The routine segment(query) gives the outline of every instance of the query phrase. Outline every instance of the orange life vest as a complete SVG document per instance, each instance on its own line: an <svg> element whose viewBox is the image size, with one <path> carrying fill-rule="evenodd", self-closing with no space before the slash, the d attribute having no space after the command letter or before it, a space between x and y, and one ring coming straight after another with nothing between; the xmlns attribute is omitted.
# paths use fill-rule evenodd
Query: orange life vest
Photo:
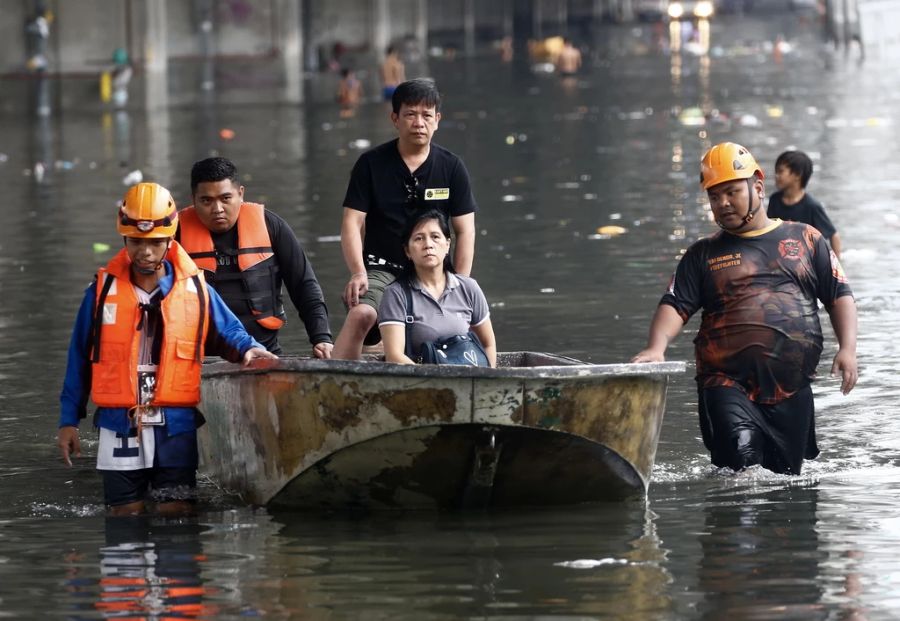
<svg viewBox="0 0 900 621"><path fill-rule="evenodd" d="M130 260L124 248L97 274L97 300L91 338L92 380L91 398L99 407L129 407L139 404L137 373L141 334L137 328L142 314L130 275ZM200 378L205 342L209 326L209 299L204 277L178 243L173 241L165 257L174 267L174 286L161 301L163 332L153 405L166 406L193 406L200 402Z"/></svg>
<svg viewBox="0 0 900 621"><path fill-rule="evenodd" d="M239 274L218 273L216 248L209 230L200 220L193 205L179 211L179 240L189 255L200 268L209 272L208 280L235 314L245 322L255 321L264 328L277 331L285 324L280 285L276 287L278 267L273 259L274 253L266 224L264 206L256 203L242 203L236 225L238 244L236 251Z"/></svg>

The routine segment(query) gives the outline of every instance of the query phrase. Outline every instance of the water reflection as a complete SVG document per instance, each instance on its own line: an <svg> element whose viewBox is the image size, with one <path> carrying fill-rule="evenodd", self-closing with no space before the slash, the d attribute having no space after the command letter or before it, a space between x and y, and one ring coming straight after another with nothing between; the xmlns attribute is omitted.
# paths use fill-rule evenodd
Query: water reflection
<svg viewBox="0 0 900 621"><path fill-rule="evenodd" d="M44 73L40 73L31 80L32 86L32 106L33 114L31 122L32 128L32 134L29 149L30 156L29 161L31 168L30 173L34 184L39 185L50 181L49 177L52 173L55 160L54 138L53 134L55 123L50 114L50 81Z"/></svg>
<svg viewBox="0 0 900 621"><path fill-rule="evenodd" d="M101 123L104 141L104 155L107 160L117 162L120 167L125 168L129 166L133 159L132 150L131 125L131 116L127 110L121 109L112 112L106 111L102 114Z"/></svg>
<svg viewBox="0 0 900 621"><path fill-rule="evenodd" d="M99 597L92 605L104 618L141 617L173 619L207 617L216 613L216 607L205 600L208 592L201 577L201 567L205 557L200 537L206 528L191 520L168 520L128 517L107 517L105 524L105 545L99 549L100 564Z"/></svg>
<svg viewBox="0 0 900 621"><path fill-rule="evenodd" d="M817 579L820 573L819 565L829 558L819 547L816 515L818 495L818 487L801 485L763 489L717 489L706 494L704 509L705 519L704 536L700 539L702 555L698 572L698 590L705 595L699 609L704 619L741 618L767 618L825 619L831 614L820 606L822 591Z"/></svg>
<svg viewBox="0 0 900 621"><path fill-rule="evenodd" d="M280 609L297 610L308 606L327 607L342 614L362 609L375 616L395 613L401 602L407 616L430 619L436 616L465 617L481 614L549 615L562 614L600 615L622 619L653 619L671 607L666 588L671 579L664 566L665 552L654 527L655 515L641 503L561 511L535 511L481 515L420 517L408 516L366 516L360 519L337 519L326 523L303 516L284 514L274 516L281 529L283 555L267 558L266 567L271 576L284 575L276 602Z"/></svg>

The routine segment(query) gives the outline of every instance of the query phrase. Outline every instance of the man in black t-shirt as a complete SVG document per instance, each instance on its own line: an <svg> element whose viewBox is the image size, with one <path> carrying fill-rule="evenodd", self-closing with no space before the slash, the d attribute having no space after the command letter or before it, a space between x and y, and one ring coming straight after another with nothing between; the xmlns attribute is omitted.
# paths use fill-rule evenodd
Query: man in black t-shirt
<svg viewBox="0 0 900 621"><path fill-rule="evenodd" d="M839 261L818 231L807 224L770 220L762 209L764 187L762 170L748 150L732 142L712 147L701 161L701 181L720 231L691 245L683 256L652 321L647 346L633 358L632 362L660 362L668 345L695 312L702 309L702 322L695 341L700 427L714 465L739 470L758 464L777 473L799 474L804 459L817 457L812 392L810 386L824 345L817 310L820 301L828 311L839 346L830 372L842 375L841 392L850 393L858 378L856 347L857 322L855 302Z"/></svg>
<svg viewBox="0 0 900 621"><path fill-rule="evenodd" d="M477 208L466 169L460 158L431 141L440 121L440 95L432 80L416 79L401 83L393 93L391 118L399 137L361 155L352 171L345 198L341 234L342 253L351 275L342 296L349 313L335 343L333 358L359 359L364 344L376 344L381 340L377 328L377 309L384 290L402 269L407 260L403 247L402 232L408 219L418 211L434 208L444 211L450 219L455 238L453 264L458 273L469 276L473 264L475 233L474 217Z"/></svg>

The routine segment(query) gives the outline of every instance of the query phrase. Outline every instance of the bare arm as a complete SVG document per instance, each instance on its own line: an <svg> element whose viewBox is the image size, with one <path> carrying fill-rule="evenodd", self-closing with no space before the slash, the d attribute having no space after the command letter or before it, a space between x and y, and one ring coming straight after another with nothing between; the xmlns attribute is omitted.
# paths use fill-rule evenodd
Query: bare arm
<svg viewBox="0 0 900 621"><path fill-rule="evenodd" d="M839 259L842 251L842 242L839 233L835 232L832 236L830 240L831 247L836 256L837 256Z"/></svg>
<svg viewBox="0 0 900 621"><path fill-rule="evenodd" d="M453 261L454 267L458 273L464 276L470 276L474 259L475 235L475 212L452 218L452 226L454 230L456 245L453 257Z"/></svg>
<svg viewBox="0 0 900 621"><path fill-rule="evenodd" d="M367 292L368 286L368 279L363 257L363 239L365 228L366 213L345 206L343 215L341 231L341 245L343 257L351 275L350 279L344 290L343 301L351 308L358 304L359 297Z"/></svg>
<svg viewBox="0 0 900 621"><path fill-rule="evenodd" d="M680 333L684 323L681 317L674 308L668 304L662 304L658 306L650 326L647 344L645 348L632 358L631 362L661 362L665 360L664 354L670 342Z"/></svg>
<svg viewBox="0 0 900 621"><path fill-rule="evenodd" d="M477 335L484 348L491 366L495 368L497 364L497 354L496 341L490 318L475 326L471 326L471 330Z"/></svg>
<svg viewBox="0 0 900 621"><path fill-rule="evenodd" d="M403 364L416 364L405 354L406 340L406 327L399 325L388 324L380 326L385 355L385 362Z"/></svg>
<svg viewBox="0 0 900 621"><path fill-rule="evenodd" d="M842 394L848 394L858 381L858 367L856 354L857 332L857 313L855 301L851 296L842 296L836 300L829 310L829 314L832 326L839 344L839 349L834 358L831 371L832 376L840 373L842 378L841 388Z"/></svg>

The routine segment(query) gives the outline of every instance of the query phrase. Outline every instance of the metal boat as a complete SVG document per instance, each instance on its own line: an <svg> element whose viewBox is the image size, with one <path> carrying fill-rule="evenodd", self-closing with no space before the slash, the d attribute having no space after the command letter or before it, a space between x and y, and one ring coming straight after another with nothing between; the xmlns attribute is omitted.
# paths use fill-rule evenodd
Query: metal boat
<svg viewBox="0 0 900 621"><path fill-rule="evenodd" d="M647 493L664 413L668 375L685 371L684 362L633 364L589 364L565 356L534 352L498 353L498 368L437 365L396 365L369 358L357 362L286 357L248 368L220 361L204 364L201 408L208 422L200 430L201 472L250 503L294 508L447 509L569 504L619 499Z"/></svg>

